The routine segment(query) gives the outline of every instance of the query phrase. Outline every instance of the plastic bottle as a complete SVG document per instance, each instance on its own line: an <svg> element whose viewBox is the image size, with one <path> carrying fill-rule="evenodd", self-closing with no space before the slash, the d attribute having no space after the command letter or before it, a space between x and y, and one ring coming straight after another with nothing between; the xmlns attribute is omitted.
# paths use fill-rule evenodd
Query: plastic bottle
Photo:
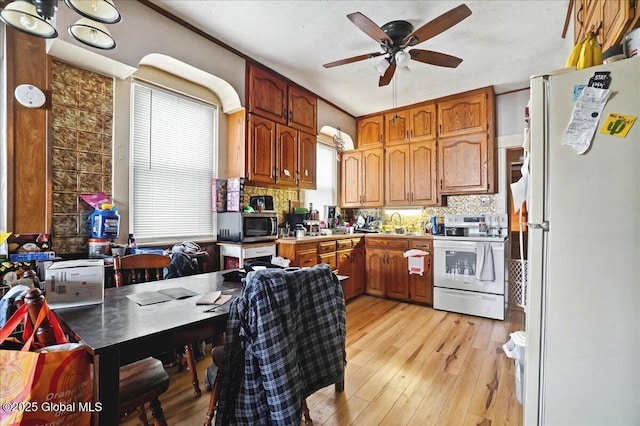
<svg viewBox="0 0 640 426"><path fill-rule="evenodd" d="M136 248L137 248L137 244L133 234L131 233L129 234L128 235L128 245L129 253L134 253Z"/></svg>
<svg viewBox="0 0 640 426"><path fill-rule="evenodd" d="M90 217L91 221L91 237L95 239L114 239L118 237L119 231L120 217L115 206L112 204L102 204L99 209L94 210Z"/></svg>

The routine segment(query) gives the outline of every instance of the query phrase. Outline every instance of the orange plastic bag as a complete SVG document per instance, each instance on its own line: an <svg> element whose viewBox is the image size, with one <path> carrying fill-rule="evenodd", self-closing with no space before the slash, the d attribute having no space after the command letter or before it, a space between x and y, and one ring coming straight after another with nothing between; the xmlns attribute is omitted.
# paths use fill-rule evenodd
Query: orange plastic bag
<svg viewBox="0 0 640 426"><path fill-rule="evenodd" d="M61 329L54 314L49 314L49 309L45 302L39 313L36 323L31 327L26 304L22 305L0 331L0 345L24 320L25 330L23 336L25 343L21 350L0 349L0 426L29 425L70 425L85 426L91 424L91 413L101 408L100 404L92 404L92 380L89 354L84 346L74 343L50 346L34 351L30 351L34 338L33 330L37 330L44 318L48 316L58 336L62 336Z"/></svg>

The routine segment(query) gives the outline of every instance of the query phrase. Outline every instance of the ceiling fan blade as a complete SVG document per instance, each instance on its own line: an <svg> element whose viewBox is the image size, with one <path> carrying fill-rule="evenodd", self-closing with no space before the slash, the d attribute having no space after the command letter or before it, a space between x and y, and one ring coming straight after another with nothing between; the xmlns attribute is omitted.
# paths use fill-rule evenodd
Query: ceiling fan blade
<svg viewBox="0 0 640 426"><path fill-rule="evenodd" d="M464 4L459 6L448 11L419 28L404 38L403 43L408 46L412 46L425 41L439 34L460 22L471 15L472 11Z"/></svg>
<svg viewBox="0 0 640 426"><path fill-rule="evenodd" d="M360 12L356 12L348 15L347 16L357 27L372 38L377 42L382 44L384 40L385 41L392 45L392 39L377 25L371 20Z"/></svg>
<svg viewBox="0 0 640 426"><path fill-rule="evenodd" d="M393 77L394 73L396 69L396 64L395 60L392 60L384 75L380 77L379 83L379 87L385 86L389 84Z"/></svg>
<svg viewBox="0 0 640 426"><path fill-rule="evenodd" d="M328 68L355 62L383 55L385 53L375 52L373 53L365 54L328 63L323 65L323 67Z"/></svg>
<svg viewBox="0 0 640 426"><path fill-rule="evenodd" d="M433 65L452 68L456 68L463 60L457 57L441 53L428 50L417 49L413 49L409 51L412 59L421 62Z"/></svg>

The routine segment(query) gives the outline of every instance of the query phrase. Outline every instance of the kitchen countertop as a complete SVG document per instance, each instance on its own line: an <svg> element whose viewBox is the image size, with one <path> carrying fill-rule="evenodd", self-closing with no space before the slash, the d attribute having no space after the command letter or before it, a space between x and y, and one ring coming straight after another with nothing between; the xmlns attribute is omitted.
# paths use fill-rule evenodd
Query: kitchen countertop
<svg viewBox="0 0 640 426"><path fill-rule="evenodd" d="M279 244L302 244L306 243L328 241L363 237L368 238L394 238L417 239L433 239L434 236L427 234L418 235L414 234L376 233L355 233L353 234L338 234L315 236L307 236L300 238L281 238L275 241Z"/></svg>

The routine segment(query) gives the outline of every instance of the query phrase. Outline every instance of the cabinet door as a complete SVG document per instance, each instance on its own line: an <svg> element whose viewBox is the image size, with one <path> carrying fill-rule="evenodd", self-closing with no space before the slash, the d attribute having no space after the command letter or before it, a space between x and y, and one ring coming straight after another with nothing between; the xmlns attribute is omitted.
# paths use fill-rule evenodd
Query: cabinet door
<svg viewBox="0 0 640 426"><path fill-rule="evenodd" d="M346 250L341 250L336 253L338 274L343 275L350 277L344 282L343 288L345 300L348 300L354 297L353 286L352 263L353 261L353 249L348 249Z"/></svg>
<svg viewBox="0 0 640 426"><path fill-rule="evenodd" d="M365 292L365 251L362 244L354 248L351 257L351 263L352 267L349 280L351 284L351 288L353 297L359 296Z"/></svg>
<svg viewBox="0 0 640 426"><path fill-rule="evenodd" d="M410 145L410 180L412 184L410 199L411 204L423 206L439 205L439 197L437 191L437 181L436 142L433 140L428 142L414 143Z"/></svg>
<svg viewBox="0 0 640 426"><path fill-rule="evenodd" d="M289 126L300 131L312 134L317 134L317 98L296 86L290 85L288 88L288 122Z"/></svg>
<svg viewBox="0 0 640 426"><path fill-rule="evenodd" d="M430 254L424 257L424 265L425 271L422 276L415 274L409 275L409 288L411 300L422 303L433 304L433 273L431 256L433 252L432 242L430 241L413 240L409 248L422 250L427 252Z"/></svg>
<svg viewBox="0 0 640 426"><path fill-rule="evenodd" d="M361 180L363 171L362 158L362 152L358 151L346 151L342 153L341 170L341 207L345 208L352 207L358 207L362 204L361 191Z"/></svg>
<svg viewBox="0 0 640 426"><path fill-rule="evenodd" d="M602 37L601 41L603 50L622 42L623 36L629 29L632 20L636 12L633 6L634 2L627 0L617 0L615 1L602 1L602 27L601 31Z"/></svg>
<svg viewBox="0 0 640 426"><path fill-rule="evenodd" d="M385 133L385 138L384 140L385 146L401 143L406 143L409 141L410 133L410 110L400 110L385 114L385 123L384 127Z"/></svg>
<svg viewBox="0 0 640 426"><path fill-rule="evenodd" d="M376 249L366 249L366 293L372 295L385 296L385 287L387 267L386 260L386 250Z"/></svg>
<svg viewBox="0 0 640 426"><path fill-rule="evenodd" d="M373 146L381 146L384 138L384 118L383 114L378 116L369 117L358 120L357 125L357 149L372 147Z"/></svg>
<svg viewBox="0 0 640 426"><path fill-rule="evenodd" d="M434 139L436 138L436 107L434 103L412 108L409 113L409 120L410 124L409 129L409 136L411 141L415 142Z"/></svg>
<svg viewBox="0 0 640 426"><path fill-rule="evenodd" d="M248 138L247 169L249 172L247 177L250 183L275 183L275 170L276 166L275 157L276 133L276 124L272 121L250 114L248 126Z"/></svg>
<svg viewBox="0 0 640 426"><path fill-rule="evenodd" d="M405 300L409 298L409 280L407 259L403 256L403 251L390 251L387 251L386 264L387 262L387 278L386 295L391 298L399 299L403 299Z"/></svg>
<svg viewBox="0 0 640 426"><path fill-rule="evenodd" d="M409 144L386 147L385 152L385 165L386 169L385 178L385 206L405 206L410 204L411 189L410 188L411 182L410 159L410 148Z"/></svg>
<svg viewBox="0 0 640 426"><path fill-rule="evenodd" d="M439 137L445 137L487 131L487 94L483 91L475 91L472 93L447 98L442 102L438 102L438 111Z"/></svg>
<svg viewBox="0 0 640 426"><path fill-rule="evenodd" d="M302 188L311 189L316 189L316 136L302 132L298 132L298 186Z"/></svg>
<svg viewBox="0 0 640 426"><path fill-rule="evenodd" d="M368 207L382 207L384 204L384 167L383 148L364 150L362 154L363 167L362 174L362 193L363 201L362 205Z"/></svg>
<svg viewBox="0 0 640 426"><path fill-rule="evenodd" d="M439 140L438 154L440 183L440 194L480 193L488 191L487 144L487 134L476 134Z"/></svg>
<svg viewBox="0 0 640 426"><path fill-rule="evenodd" d="M256 114L282 124L287 124L287 116L286 112L287 106L287 86L285 82L274 75L260 68L250 64L249 67L249 89L248 94L249 98L248 105L249 112Z"/></svg>
<svg viewBox="0 0 640 426"><path fill-rule="evenodd" d="M297 148L298 149L297 131L287 126L278 124L276 127L277 148L276 155L276 184L284 186L296 186L296 172L298 168Z"/></svg>

